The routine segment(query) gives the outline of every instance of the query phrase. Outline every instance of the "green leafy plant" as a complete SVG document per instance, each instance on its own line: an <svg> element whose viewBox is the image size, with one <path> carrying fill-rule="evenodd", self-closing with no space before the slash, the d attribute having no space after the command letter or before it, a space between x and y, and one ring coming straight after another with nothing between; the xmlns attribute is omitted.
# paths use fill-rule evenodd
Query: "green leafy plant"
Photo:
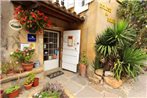
<svg viewBox="0 0 147 98"><path fill-rule="evenodd" d="M114 61L116 61L113 59L115 59L119 56L118 54L122 52L124 47L129 46L133 43L136 36L136 35L135 31L131 28L129 27L127 22L123 20L121 20L116 23L115 23L113 28L108 27L102 34L101 36L97 36L96 41L95 48L96 54L99 54L100 58L104 58L105 60L105 62L102 62L106 64L103 64L105 69L105 70L109 70L112 66Z"/></svg>
<svg viewBox="0 0 147 98"><path fill-rule="evenodd" d="M127 0L123 0L119 6L118 11L117 9L117 14L119 19L125 19L130 25L132 27L136 30L137 34L136 41L134 45L135 47L140 48L140 47L143 48L147 48L147 29L146 31L147 25L147 6L146 8L147 3L146 1L140 0L133 0L135 1L131 0L133 1Z"/></svg>
<svg viewBox="0 0 147 98"><path fill-rule="evenodd" d="M23 51L22 51L18 49L10 54L11 57L21 63L29 63L32 61L30 61L32 58L34 54L35 50L27 47L25 47Z"/></svg>
<svg viewBox="0 0 147 98"><path fill-rule="evenodd" d="M3 74L6 74L8 71L13 70L13 72L18 65L19 67L19 65L17 61L11 61L9 62L4 62L6 63L2 62L2 64L1 69Z"/></svg>
<svg viewBox="0 0 147 98"><path fill-rule="evenodd" d="M147 54L143 51L141 49L127 48L124 50L123 57L123 61L125 66L124 67L125 73L131 77L135 78L138 74L139 76L139 73L143 71L142 66L145 66L145 62L147 61Z"/></svg>
<svg viewBox="0 0 147 98"><path fill-rule="evenodd" d="M121 78L123 71L123 62L121 62L118 58L117 60L114 64L114 66L112 70L114 73L114 77L119 80Z"/></svg>
<svg viewBox="0 0 147 98"><path fill-rule="evenodd" d="M107 66L111 66L112 67L107 67L114 72L116 80L117 79L121 79L122 76L127 76L135 78L142 70L142 66L146 65L145 64L145 61L147 61L147 54L142 51L140 50L142 49L137 49L131 45L135 42L136 34L135 30L130 27L126 21L121 20L121 21L118 22L114 24L114 28L110 28L110 27L106 29L102 35L97 37L96 42L95 48L96 50L96 54L100 56L99 60L101 61L101 57L105 59L103 63L104 67L105 70ZM129 47L131 48L126 48Z"/></svg>
<svg viewBox="0 0 147 98"><path fill-rule="evenodd" d="M101 54L100 55L107 58L108 56L112 55L116 55L117 50L116 49L116 41L114 37L113 36L114 34L112 33L114 33L112 28L107 28L103 33L101 36L97 36L96 41L95 47L96 49L97 54Z"/></svg>
<svg viewBox="0 0 147 98"><path fill-rule="evenodd" d="M80 58L80 63L83 64L87 65L88 64L87 60L88 62L87 57L85 51L83 51Z"/></svg>
<svg viewBox="0 0 147 98"><path fill-rule="evenodd" d="M27 85L33 82L35 78L35 74L34 73L30 73L24 82L24 85Z"/></svg>
<svg viewBox="0 0 147 98"><path fill-rule="evenodd" d="M21 88L19 87L21 86L16 85L8 88L4 91L6 94L9 94Z"/></svg>
<svg viewBox="0 0 147 98"><path fill-rule="evenodd" d="M96 56L94 62L93 60L93 65L92 66L94 69L95 70L100 68L101 66L100 67L100 62L98 56Z"/></svg>
<svg viewBox="0 0 147 98"><path fill-rule="evenodd" d="M65 93L63 87L62 88L61 84L57 83L47 83L49 84L45 85L42 91L34 95L33 98L41 98L39 97L44 98L69 98Z"/></svg>
<svg viewBox="0 0 147 98"><path fill-rule="evenodd" d="M9 63L3 63L1 67L2 73L5 74L6 74L9 69Z"/></svg>

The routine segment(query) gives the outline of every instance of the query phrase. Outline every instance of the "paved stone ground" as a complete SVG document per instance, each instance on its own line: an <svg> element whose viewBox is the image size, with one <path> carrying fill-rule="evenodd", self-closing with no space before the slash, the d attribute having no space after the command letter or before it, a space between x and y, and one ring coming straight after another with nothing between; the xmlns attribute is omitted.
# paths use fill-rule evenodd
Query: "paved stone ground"
<svg viewBox="0 0 147 98"><path fill-rule="evenodd" d="M64 70L64 75L62 75L52 79L47 78L49 77L41 78L41 79L39 87L35 88L31 88L33 89L26 91L28 90L23 90L19 97L20 98L28 98L28 96L30 93L32 91L41 87L48 82L52 83L54 82L58 82L60 83L67 89L76 97L74 98L147 98L147 73L139 76L136 81L132 80L130 80L124 84L121 88L117 89L114 89L110 87L105 84L93 85L95 84L90 83L87 79L82 77L77 74L71 72L65 71ZM39 77L42 77L41 73Z"/></svg>

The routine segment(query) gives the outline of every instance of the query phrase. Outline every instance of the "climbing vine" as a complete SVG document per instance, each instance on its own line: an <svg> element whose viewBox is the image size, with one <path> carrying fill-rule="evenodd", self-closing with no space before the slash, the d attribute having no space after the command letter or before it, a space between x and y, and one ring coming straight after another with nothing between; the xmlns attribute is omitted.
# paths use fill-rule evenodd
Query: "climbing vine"
<svg viewBox="0 0 147 98"><path fill-rule="evenodd" d="M127 20L129 22L130 26L134 28L137 32L138 36L137 35L136 42L134 44L135 47L140 48L146 48L147 50L147 1L140 0L139 2L139 0L129 1L125 0L127 1L122 1L117 11L118 18Z"/></svg>

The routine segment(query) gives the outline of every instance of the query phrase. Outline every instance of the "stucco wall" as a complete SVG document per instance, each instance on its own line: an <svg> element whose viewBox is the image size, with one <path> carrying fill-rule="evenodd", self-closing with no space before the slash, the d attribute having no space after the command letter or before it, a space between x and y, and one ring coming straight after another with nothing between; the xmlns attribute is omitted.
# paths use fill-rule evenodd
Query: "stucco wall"
<svg viewBox="0 0 147 98"><path fill-rule="evenodd" d="M107 18L109 18L117 20L116 16L116 12L118 4L115 0L94 0L89 6L88 12L87 10L84 14L83 14L86 18L85 22L81 25L80 29L82 30L81 45L81 51L86 51L87 53L88 59L90 63L92 62L95 56L95 49L94 51L95 40L96 36L101 34L106 28L110 26L110 28L113 24L107 21ZM111 9L111 13L109 12L108 12L102 8L100 8L100 4L102 4L106 6L106 7Z"/></svg>

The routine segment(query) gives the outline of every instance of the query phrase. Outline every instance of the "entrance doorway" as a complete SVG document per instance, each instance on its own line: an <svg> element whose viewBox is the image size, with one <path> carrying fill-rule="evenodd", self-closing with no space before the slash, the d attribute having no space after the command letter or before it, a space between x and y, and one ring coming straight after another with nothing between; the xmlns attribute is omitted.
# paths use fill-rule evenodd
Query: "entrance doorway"
<svg viewBox="0 0 147 98"><path fill-rule="evenodd" d="M44 69L45 71L54 69L59 67L59 32L48 30L44 30L44 46L43 44L44 48L43 46L44 50Z"/></svg>

